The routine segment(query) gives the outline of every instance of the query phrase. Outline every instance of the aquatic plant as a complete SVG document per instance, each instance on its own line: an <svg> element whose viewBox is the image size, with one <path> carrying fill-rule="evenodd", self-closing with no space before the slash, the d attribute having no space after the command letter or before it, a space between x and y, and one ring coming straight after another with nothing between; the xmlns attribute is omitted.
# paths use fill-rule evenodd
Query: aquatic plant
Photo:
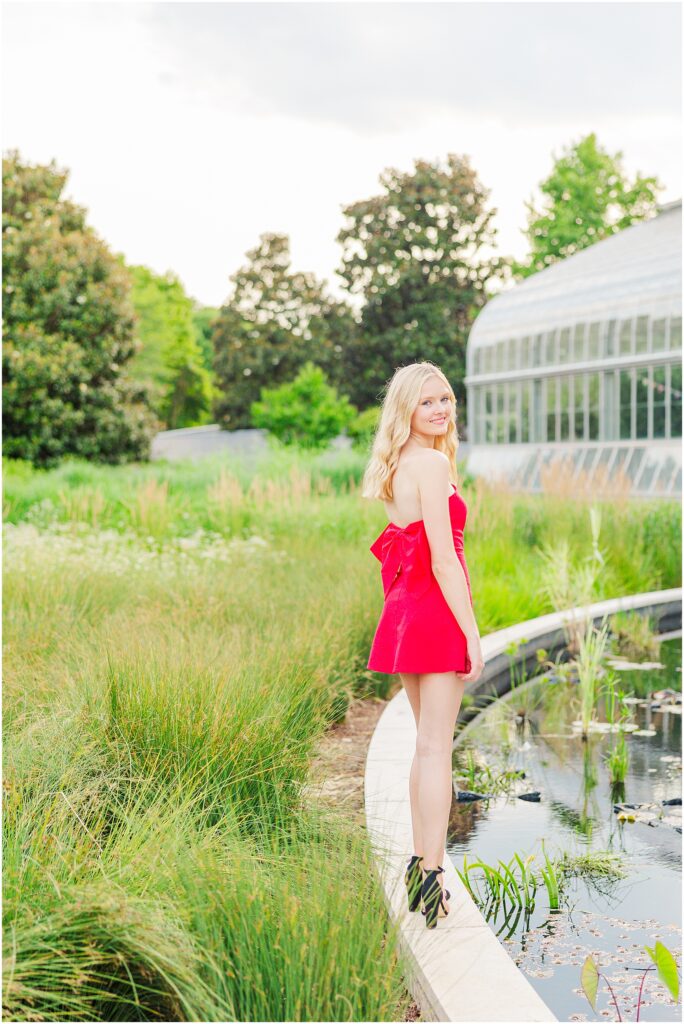
<svg viewBox="0 0 684 1024"><path fill-rule="evenodd" d="M656 620L653 616L635 611L620 611L610 617L610 627L613 640L613 649L615 653L635 661L644 660L657 660L660 647Z"/></svg>
<svg viewBox="0 0 684 1024"><path fill-rule="evenodd" d="M647 974L655 970L675 1001L678 1002L680 985L676 961L671 951L657 939L654 949L648 946L643 947L653 962L653 966L649 966L644 970L638 995L636 1022L640 1021L640 1013L644 986ZM596 1003L599 982L602 977L608 989L617 1014L618 1021L623 1021L615 992L606 975L602 974L590 954L585 960L581 970L580 980L582 989L594 1012L597 1012Z"/></svg>
<svg viewBox="0 0 684 1024"><path fill-rule="evenodd" d="M542 563L541 586L556 612L563 612L590 604L596 595L597 583L605 564L605 557L599 546L601 511L597 505L589 508L592 537L592 551L578 567L572 563L568 539L564 537L553 544L546 544L537 549ZM574 653L578 650L581 641L583 617L573 614L563 623L568 649Z"/></svg>
<svg viewBox="0 0 684 1024"><path fill-rule="evenodd" d="M624 732L620 731L617 735L616 739L609 751L604 757L608 769L611 785L614 786L624 783L627 774L629 763L629 753L625 738Z"/></svg>
<svg viewBox="0 0 684 1024"><path fill-rule="evenodd" d="M533 857L532 854L524 863L514 855L508 864L499 858L497 867L488 864L481 860L476 860L469 864L464 854L463 871L455 869L474 901L482 907L487 907L487 903L500 904L507 896L513 905L523 905L530 910L534 908L534 895L536 891L536 882L532 873L528 871L526 866ZM470 876L477 868L483 872L483 879L486 895L481 894L477 880L474 888ZM518 866L522 867L523 874L520 880L515 877Z"/></svg>
<svg viewBox="0 0 684 1024"><path fill-rule="evenodd" d="M604 618L599 628L595 628L591 620L587 620L586 627L579 640L579 652L576 661L579 681L582 736L586 738L589 732L590 724L594 716L599 680L608 637L608 623Z"/></svg>
<svg viewBox="0 0 684 1024"><path fill-rule="evenodd" d="M610 671L606 675L604 685L606 720L613 727L617 727L617 735L610 749L604 756L604 761L608 769L611 786L616 787L624 782L627 774L629 763L629 751L626 743L624 730L622 726L630 719L630 713L628 707L623 703L624 693L621 689L616 687L616 674Z"/></svg>
<svg viewBox="0 0 684 1024"><path fill-rule="evenodd" d="M525 772L521 769L507 768L500 770L491 767L482 757L477 762L472 748L466 748L461 752L461 764L456 767L454 774L455 778L467 785L470 790L490 792L507 793L511 791L519 780L525 777ZM462 760L465 755L465 765Z"/></svg>
<svg viewBox="0 0 684 1024"><path fill-rule="evenodd" d="M523 685L528 681L525 657L519 657L520 648L529 642L527 638L511 641L504 649L504 653L509 657L510 690L512 697L508 705L515 710L516 717L519 722L528 717L532 709L530 702L534 695L531 688ZM539 664L539 657L537 653L537 661ZM515 693L520 689L520 694Z"/></svg>
<svg viewBox="0 0 684 1024"><path fill-rule="evenodd" d="M550 858L542 840L542 850L545 860L545 867L540 867L540 872L547 890L549 901L549 910L559 910L560 895L563 883L563 875L561 870L557 870L553 860Z"/></svg>
<svg viewBox="0 0 684 1024"><path fill-rule="evenodd" d="M498 911L499 906L508 897L512 906L524 909L527 914L531 913L535 906L537 889L542 882L530 865L535 859L535 854L530 854L524 859L516 851L508 862L499 859L496 866L488 864L479 859L469 864L464 854L463 872L456 868L458 874L471 896L487 915L493 910ZM550 898L550 909L557 908L562 882L553 863L544 850L546 861L546 868L540 868L540 873ZM481 891L477 879L471 880L471 873L478 869L482 871L481 881L485 888L484 895ZM551 903L555 899L555 907Z"/></svg>
<svg viewBox="0 0 684 1024"><path fill-rule="evenodd" d="M627 876L623 855L615 851L587 851L582 853L572 854L564 850L556 867L566 875L573 875L587 877L623 878Z"/></svg>

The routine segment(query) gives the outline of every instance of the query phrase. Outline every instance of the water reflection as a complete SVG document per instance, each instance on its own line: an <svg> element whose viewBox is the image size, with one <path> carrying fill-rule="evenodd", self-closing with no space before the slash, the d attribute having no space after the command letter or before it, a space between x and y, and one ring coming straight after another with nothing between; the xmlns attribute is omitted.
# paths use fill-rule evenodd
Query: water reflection
<svg viewBox="0 0 684 1024"><path fill-rule="evenodd" d="M681 689L681 642L678 638L661 643L660 659L665 668L646 672L631 670L618 673L622 690L631 693L632 731L626 734L630 765L624 783L613 784L603 757L615 741L615 732L594 732L583 741L572 725L579 715L579 692L574 682L540 680L521 688L510 698L497 700L464 730L455 748L454 769L464 768L468 749L480 771L466 779L457 772L455 785L485 793L493 792L485 765L495 773L519 768L525 776L490 800L452 804L447 847L457 867L462 869L464 855L494 865L510 861L514 854L539 856L542 838L551 855L609 850L623 855L628 877L621 879L597 876L571 879L564 912L550 915L544 887L538 888L535 907L531 913L520 906L498 908L488 922L535 987L560 1019L603 1019L606 1011L595 1016L579 990L579 966L588 952L623 972L621 986L625 994L631 992L633 970L627 979L626 968L641 963L641 946L659 937L678 955L681 931L681 806L662 808L662 801L681 796L681 707L652 707L648 695L663 688ZM656 804L664 817L652 823L619 821L614 804ZM649 979L649 1008L645 1020L672 1020L668 997ZM519 799L520 792L540 790L541 803L528 803ZM605 707L599 701L596 717L605 722ZM638 735L641 730L654 731L655 735Z"/></svg>

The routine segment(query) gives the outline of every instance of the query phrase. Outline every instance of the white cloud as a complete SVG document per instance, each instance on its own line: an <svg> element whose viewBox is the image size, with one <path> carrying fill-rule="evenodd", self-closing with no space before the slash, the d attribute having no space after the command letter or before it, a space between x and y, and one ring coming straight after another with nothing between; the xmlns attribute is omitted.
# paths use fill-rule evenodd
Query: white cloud
<svg viewBox="0 0 684 1024"><path fill-rule="evenodd" d="M89 220L114 249L161 272L173 268L191 293L205 303L218 304L230 293L229 278L265 230L290 234L294 269L314 271L340 296L340 249L334 239L343 222L341 206L380 192L379 175L389 165L408 172L416 159L443 159L448 152L468 153L496 208L501 252L523 255L524 202L551 168L552 154L590 130L612 151L623 149L628 172L656 173L667 186L663 201L680 195L679 4L509 4L238 4L21 3L4 4L4 150L16 146L29 161L55 161L71 170L66 192L89 209Z"/></svg>

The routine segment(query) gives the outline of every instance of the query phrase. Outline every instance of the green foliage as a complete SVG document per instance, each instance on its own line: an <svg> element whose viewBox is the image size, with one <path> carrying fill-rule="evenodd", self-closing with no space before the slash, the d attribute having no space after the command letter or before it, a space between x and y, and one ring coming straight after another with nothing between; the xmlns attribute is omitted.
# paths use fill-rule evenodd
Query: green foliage
<svg viewBox="0 0 684 1024"><path fill-rule="evenodd" d="M219 313L219 308L203 306L194 301L192 315L198 344L201 354L203 364L213 377L214 350L213 345L213 327Z"/></svg>
<svg viewBox="0 0 684 1024"><path fill-rule="evenodd" d="M658 631L658 624L656 616L636 611L620 611L610 617L610 628L615 652L631 660L658 660L660 645Z"/></svg>
<svg viewBox="0 0 684 1024"><path fill-rule="evenodd" d="M205 366L195 324L192 300L185 294L182 284L174 274L158 275L145 266L137 265L129 268L133 280L132 299L138 318L136 330L142 345L131 361L131 375L146 386L156 413L169 429L208 423L212 398L211 373Z"/></svg>
<svg viewBox="0 0 684 1024"><path fill-rule="evenodd" d="M336 238L343 245L342 267L337 271L351 294L362 294L365 298L359 335L351 342L346 358L351 400L362 409L377 402L379 393L396 367L423 359L435 361L449 377L461 408L465 411L465 351L468 334L474 318L487 301L486 285L506 274L502 258L480 256L481 247L493 246L496 233L492 223L496 208L485 208L489 194L479 181L467 158L449 154L445 166L417 159L414 170L405 174L390 168L380 178L384 193L349 205L343 210L348 222Z"/></svg>
<svg viewBox="0 0 684 1024"><path fill-rule="evenodd" d="M527 235L532 249L528 260L523 263L514 262L512 270L515 276L524 278L655 213L657 192L664 188L657 178L637 175L630 185L622 167L622 151L612 155L598 145L595 133L591 133L567 148L561 157L556 158L552 171L539 187L545 198L544 209L536 210L532 202L527 202L528 220Z"/></svg>
<svg viewBox="0 0 684 1024"><path fill-rule="evenodd" d="M272 389L262 389L261 400L253 403L251 407L254 425L266 429L283 444L314 450L327 448L330 441L340 434L354 418L356 411L346 396L338 396L336 389L328 384L323 370L308 361L293 381Z"/></svg>
<svg viewBox="0 0 684 1024"><path fill-rule="evenodd" d="M673 955L669 949L659 940L657 940L654 948L646 946L644 947L656 966L658 976L668 989L676 1002L679 997L679 988L680 986L677 965Z"/></svg>
<svg viewBox="0 0 684 1024"><path fill-rule="evenodd" d="M86 222L86 209L61 197L69 174L54 165L30 165L13 149L3 161L3 283L4 299L3 404L4 455L50 467L69 454L112 464L148 457L151 437L157 425L149 407L147 392L128 377L129 362L135 351L134 331L135 315L130 301L128 273Z"/></svg>
<svg viewBox="0 0 684 1024"><path fill-rule="evenodd" d="M248 263L230 277L235 286L233 296L221 309L214 323L213 340L215 373L221 396L214 404L214 417L225 429L252 427L249 410L254 396L260 389L291 381L306 362L311 361L322 368L333 385L341 388L346 378L345 351L356 328L351 311L346 305L327 295L325 287L310 273L291 272L290 265L289 239L286 235L262 234L258 245L247 253Z"/></svg>
<svg viewBox="0 0 684 1024"><path fill-rule="evenodd" d="M357 451L367 453L370 449L379 421L381 410L380 405L373 405L357 415L347 428L347 434L352 440L352 448Z"/></svg>
<svg viewBox="0 0 684 1024"><path fill-rule="evenodd" d="M596 1011L596 1000L598 988L599 974L594 961L590 954L585 960L581 972L581 986L594 1011Z"/></svg>

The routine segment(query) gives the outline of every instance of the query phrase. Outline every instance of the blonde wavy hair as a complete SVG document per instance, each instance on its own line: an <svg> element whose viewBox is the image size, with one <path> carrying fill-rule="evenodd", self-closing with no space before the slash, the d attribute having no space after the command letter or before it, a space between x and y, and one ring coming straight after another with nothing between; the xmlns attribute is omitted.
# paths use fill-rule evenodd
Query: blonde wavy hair
<svg viewBox="0 0 684 1024"><path fill-rule="evenodd" d="M434 447L447 455L450 465L450 479L454 485L458 486L458 475L456 457L459 441L456 425L456 399L452 388L442 370L431 362L421 361L397 369L387 387L383 401L379 420L373 441L370 459L363 476L361 494L364 498L391 501L393 496L392 479L398 464L401 449L409 438L411 418L419 402L423 383L434 374L441 380L453 403L453 415L444 434L436 436Z"/></svg>

